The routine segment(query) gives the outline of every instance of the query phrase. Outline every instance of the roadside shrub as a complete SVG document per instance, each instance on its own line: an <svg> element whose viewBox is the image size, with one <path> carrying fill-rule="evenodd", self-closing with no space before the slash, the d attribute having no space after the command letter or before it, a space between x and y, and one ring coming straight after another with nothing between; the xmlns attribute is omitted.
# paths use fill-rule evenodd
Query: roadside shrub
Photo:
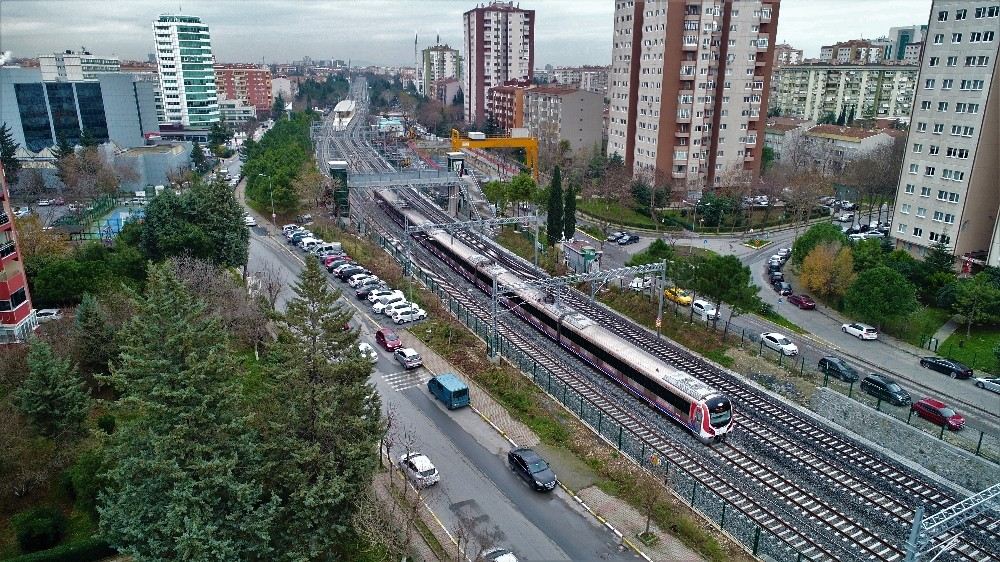
<svg viewBox="0 0 1000 562"><path fill-rule="evenodd" d="M39 506L17 514L11 519L11 523L14 528L17 540L22 550L26 552L32 552L49 548L56 545L64 536L67 525L67 520L63 513L54 507Z"/></svg>
<svg viewBox="0 0 1000 562"><path fill-rule="evenodd" d="M99 417L96 423L97 423L98 428L105 432L106 434L110 435L114 433L116 426L116 421L113 415L108 414L104 414Z"/></svg>
<svg viewBox="0 0 1000 562"><path fill-rule="evenodd" d="M75 503L76 507L89 513L97 518L96 506L97 496L102 484L99 475L103 462L102 452L98 449L82 452L73 465L66 470L64 476L67 480L68 490Z"/></svg>
<svg viewBox="0 0 1000 562"><path fill-rule="evenodd" d="M100 560L117 554L105 541L97 538L90 538L49 549L21 556L10 560L10 562L90 562Z"/></svg>

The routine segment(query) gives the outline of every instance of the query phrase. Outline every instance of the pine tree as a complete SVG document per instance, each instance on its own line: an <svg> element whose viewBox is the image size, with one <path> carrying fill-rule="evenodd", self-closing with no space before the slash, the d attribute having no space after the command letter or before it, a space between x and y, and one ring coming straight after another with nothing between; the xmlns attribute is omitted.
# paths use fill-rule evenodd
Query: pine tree
<svg viewBox="0 0 1000 562"><path fill-rule="evenodd" d="M90 405L90 400L83 387L82 381L68 359L58 358L48 343L38 340L32 340L27 360L29 369L28 375L21 387L14 392L14 400L18 408L42 434L51 437L76 435L80 433Z"/></svg>
<svg viewBox="0 0 1000 562"><path fill-rule="evenodd" d="M207 316L204 304L195 299L165 264L151 268L145 297L136 299L137 314L123 327L121 362L113 368L110 380L123 397L115 404L120 425L107 444L108 457L117 460L103 475L108 485L99 495L100 532L119 553L141 560L260 560L274 557L270 538L279 501L265 488L265 471L258 434L252 429L240 401L240 365L229 349L225 333L216 317Z"/></svg>
<svg viewBox="0 0 1000 562"><path fill-rule="evenodd" d="M281 93L280 92L274 101L272 109L272 118L276 120L280 118L284 111L286 103Z"/></svg>
<svg viewBox="0 0 1000 562"><path fill-rule="evenodd" d="M0 165L2 165L8 184L15 183L19 172L21 168L20 162L16 158L16 151L19 145L15 143L10 129L5 121L0 128Z"/></svg>
<svg viewBox="0 0 1000 562"><path fill-rule="evenodd" d="M85 293L76 311L72 333L74 342L76 359L82 372L92 375L106 373L111 359L116 355L117 347L115 340L115 332L109 322L106 312L95 297L89 293Z"/></svg>
<svg viewBox="0 0 1000 562"><path fill-rule="evenodd" d="M560 237L563 231L563 198L564 196L561 183L561 174L559 166L555 166L549 190L549 198L547 210L547 242L548 246L553 247Z"/></svg>
<svg viewBox="0 0 1000 562"><path fill-rule="evenodd" d="M570 185L566 192L563 210L563 234L565 239L569 240L574 238L576 227L576 203L577 191L574 185Z"/></svg>
<svg viewBox="0 0 1000 562"><path fill-rule="evenodd" d="M75 154L74 148L68 141L63 133L59 132L57 135L57 144L55 149L53 152L57 160L61 160L66 157Z"/></svg>
<svg viewBox="0 0 1000 562"><path fill-rule="evenodd" d="M89 128L84 128L80 137L79 142L80 145L85 148L95 147L100 143L93 135Z"/></svg>
<svg viewBox="0 0 1000 562"><path fill-rule="evenodd" d="M249 246L249 232L244 223L245 212L237 200L234 193L222 178L218 178L209 184L196 186L190 194L191 200L191 211L190 220L206 234L212 253L210 258L215 264L226 266L241 266L247 263Z"/></svg>
<svg viewBox="0 0 1000 562"><path fill-rule="evenodd" d="M192 147L190 158L193 167L197 172L202 174L207 171L207 160L203 148L199 142L195 141Z"/></svg>
<svg viewBox="0 0 1000 562"><path fill-rule="evenodd" d="M340 293L330 288L317 260L309 259L294 289L296 296L288 305L280 324L280 333L272 361L273 388L269 391L275 411L269 412L269 473L282 501L281 522L273 537L275 548L290 560L322 559L344 537L359 498L369 484L377 466L377 446L380 424L380 405L378 397L367 382L372 366L357 353L355 332L341 329L352 313L338 301Z"/></svg>
<svg viewBox="0 0 1000 562"><path fill-rule="evenodd" d="M837 119L835 124L839 126L844 126L846 118L845 111L846 110L842 109Z"/></svg>

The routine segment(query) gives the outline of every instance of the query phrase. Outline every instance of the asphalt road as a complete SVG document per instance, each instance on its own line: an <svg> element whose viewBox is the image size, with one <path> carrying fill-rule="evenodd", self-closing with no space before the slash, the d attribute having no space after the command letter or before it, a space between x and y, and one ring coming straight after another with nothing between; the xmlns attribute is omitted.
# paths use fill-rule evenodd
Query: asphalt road
<svg viewBox="0 0 1000 562"><path fill-rule="evenodd" d="M692 244L697 247L704 246L716 252L736 254L751 270L753 282L760 288L759 295L764 302L771 303L780 314L809 333L800 337L757 316L742 315L733 322L737 335L742 327L755 335L770 331L782 332L798 346L800 354L796 361L804 357L807 368L815 369L820 357L831 354L843 357L862 373L877 372L889 375L909 391L914 400L929 396L939 398L949 403L969 421L971 425L1000 437L1000 395L977 388L971 380L953 380L942 374L919 367L919 356L881 340L861 341L840 331L842 324L847 321L837 313L820 304L816 310L800 310L783 298L778 303L778 297L765 277L764 268L768 258L780 247L791 247L795 232L788 230L768 234L771 244L760 250L749 250L734 239L724 238L693 239L682 236L675 241L682 252L681 246ZM621 267L632 255L645 249L656 238L641 235L639 242L626 246L606 242L603 248L602 269ZM600 242L579 230L576 236L592 242L600 249ZM978 438L978 433L963 432L968 439ZM899 409L895 415L906 416L905 409ZM858 217L867 221L870 217L865 213ZM723 321L728 317L723 305ZM796 289L795 279L791 279L792 287ZM923 355L933 355L928 351Z"/></svg>
<svg viewBox="0 0 1000 562"><path fill-rule="evenodd" d="M382 397L384 411L394 410L404 433L412 436L412 448L429 456L441 472L441 482L423 491L423 501L453 534L461 519L474 522L479 534L493 537L488 542L511 549L522 560L637 560L631 551L619 549L615 535L585 512L561 489L546 494L534 492L507 468L505 456L510 445L470 409L449 412L432 399L424 384L432 375L422 368L405 373L389 354L373 343L377 323L363 313L364 307L351 295L344 300L357 309L353 323L359 327L360 339L371 343L379 355L371 381ZM272 266L287 284L277 300L280 309L294 296L289 287L302 267L302 262L281 236L269 237L263 227L252 228L248 270L252 273ZM339 288L347 286L334 279L331 284Z"/></svg>

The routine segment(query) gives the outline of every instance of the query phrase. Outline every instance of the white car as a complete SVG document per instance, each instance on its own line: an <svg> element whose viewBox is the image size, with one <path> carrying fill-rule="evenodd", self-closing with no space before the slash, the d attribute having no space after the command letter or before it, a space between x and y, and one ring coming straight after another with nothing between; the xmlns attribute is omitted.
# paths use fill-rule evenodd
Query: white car
<svg viewBox="0 0 1000 562"><path fill-rule="evenodd" d="M402 324L406 322L422 320L422 319L426 318L426 312L416 305L412 305L411 307L398 310L393 312L392 319L397 324Z"/></svg>
<svg viewBox="0 0 1000 562"><path fill-rule="evenodd" d="M653 279L648 277L635 277L630 283L629 287L634 291L639 292L649 289L653 286Z"/></svg>
<svg viewBox="0 0 1000 562"><path fill-rule="evenodd" d="M358 346L359 352L361 356L366 358L372 363L377 363L378 359L378 356L375 350L371 345L366 342L359 342Z"/></svg>
<svg viewBox="0 0 1000 562"><path fill-rule="evenodd" d="M406 476L416 487L421 488L435 484L440 481L440 474L428 457L418 452L410 452L401 456L399 460L399 465L401 469Z"/></svg>
<svg viewBox="0 0 1000 562"><path fill-rule="evenodd" d="M792 250L789 248L779 248L776 255L785 259L789 258L791 255Z"/></svg>
<svg viewBox="0 0 1000 562"><path fill-rule="evenodd" d="M244 220L245 226L252 227L257 226L257 222L253 216L248 215L244 217Z"/></svg>
<svg viewBox="0 0 1000 562"><path fill-rule="evenodd" d="M504 548L498 548L489 549L482 554L482 559L486 562L519 562L515 555L510 551Z"/></svg>
<svg viewBox="0 0 1000 562"><path fill-rule="evenodd" d="M406 303L406 302L402 294L398 294L381 297L375 301L372 308L374 313L378 314L382 314L386 309L389 306L400 303Z"/></svg>
<svg viewBox="0 0 1000 562"><path fill-rule="evenodd" d="M989 378L975 377L975 385L979 388L991 391L996 393L1000 393L1000 378Z"/></svg>
<svg viewBox="0 0 1000 562"><path fill-rule="evenodd" d="M51 206L53 202L52 200L48 199L41 199L37 201L37 206L42 207L47 206Z"/></svg>
<svg viewBox="0 0 1000 562"><path fill-rule="evenodd" d="M36 311L36 318L39 323L62 319L63 317L61 310L57 309L42 309Z"/></svg>
<svg viewBox="0 0 1000 562"><path fill-rule="evenodd" d="M368 279L373 277L377 280L377 276L365 273L360 273L352 276L348 279L348 283L352 288L358 286L364 282Z"/></svg>
<svg viewBox="0 0 1000 562"><path fill-rule="evenodd" d="M705 321L716 320L720 318L720 314L714 305L706 300L697 299L692 302L692 309L695 315L702 317Z"/></svg>
<svg viewBox="0 0 1000 562"><path fill-rule="evenodd" d="M854 213L843 213L835 219L839 222L852 222L854 219Z"/></svg>
<svg viewBox="0 0 1000 562"><path fill-rule="evenodd" d="M876 340L878 336L877 330L873 327L859 323L842 324L842 332L849 334L863 340Z"/></svg>
<svg viewBox="0 0 1000 562"><path fill-rule="evenodd" d="M764 345L787 356L796 356L799 352L797 346L781 333L773 332L761 334L761 340Z"/></svg>
<svg viewBox="0 0 1000 562"><path fill-rule="evenodd" d="M865 234L861 233L856 233L852 234L849 234L848 237L849 241L854 242L858 242L866 239L867 238Z"/></svg>
<svg viewBox="0 0 1000 562"><path fill-rule="evenodd" d="M374 303L378 299L381 297L395 295L403 296L403 293L401 291L388 289L373 291L368 295L367 299L370 303Z"/></svg>
<svg viewBox="0 0 1000 562"><path fill-rule="evenodd" d="M24 206L26 207L21 207L15 210L14 213L15 217L20 218L28 217L31 213L31 208Z"/></svg>
<svg viewBox="0 0 1000 562"><path fill-rule="evenodd" d="M387 316L391 318L396 312L401 311L410 307L414 304L404 300L400 300L400 301L389 304L385 307L382 313Z"/></svg>

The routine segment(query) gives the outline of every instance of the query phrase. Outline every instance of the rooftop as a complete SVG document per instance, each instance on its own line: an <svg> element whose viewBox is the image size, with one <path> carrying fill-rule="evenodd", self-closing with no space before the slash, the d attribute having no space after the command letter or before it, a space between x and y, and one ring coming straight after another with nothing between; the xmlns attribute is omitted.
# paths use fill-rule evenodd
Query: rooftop
<svg viewBox="0 0 1000 562"><path fill-rule="evenodd" d="M561 95L579 92L581 90L577 87L565 86L558 86L544 85L542 86L536 86L528 89L526 93L533 94L546 94Z"/></svg>
<svg viewBox="0 0 1000 562"><path fill-rule="evenodd" d="M808 135L847 141L852 142L859 142L867 138L884 133L880 130L869 130L852 127L848 127L824 124L825 125L817 125L807 130Z"/></svg>

